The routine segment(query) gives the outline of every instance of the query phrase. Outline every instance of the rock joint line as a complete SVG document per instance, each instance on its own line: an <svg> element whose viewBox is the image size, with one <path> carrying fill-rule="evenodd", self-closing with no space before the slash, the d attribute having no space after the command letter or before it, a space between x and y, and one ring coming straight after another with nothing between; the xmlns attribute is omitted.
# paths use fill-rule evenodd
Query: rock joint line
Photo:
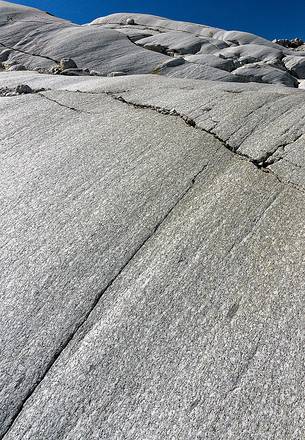
<svg viewBox="0 0 305 440"><path fill-rule="evenodd" d="M206 162L201 168L191 179L185 190L180 195L176 201L145 238L128 259L108 283L104 289L102 289L96 297L91 307L80 322L70 334L54 354L50 360L41 376L28 392L23 400L20 404L8 428L0 438L0 440L4 439L11 429L27 403L53 366L78 332L86 323L103 296L125 269L132 261L147 243L158 231L162 225L179 204L187 195L192 189L196 183L198 178L204 171L208 165Z"/></svg>

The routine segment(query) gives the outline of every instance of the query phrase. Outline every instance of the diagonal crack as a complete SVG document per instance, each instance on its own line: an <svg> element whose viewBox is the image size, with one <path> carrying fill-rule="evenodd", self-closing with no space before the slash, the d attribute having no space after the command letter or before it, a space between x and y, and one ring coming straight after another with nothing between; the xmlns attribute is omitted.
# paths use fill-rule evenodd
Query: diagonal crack
<svg viewBox="0 0 305 440"><path fill-rule="evenodd" d="M8 46L5 44L1 42L0 41L0 46L4 47L6 49L10 49L8 50L14 51L27 55L35 57L39 57L45 59L46 59L53 62L57 64L59 63L59 61L51 58L50 57L38 54L34 54L23 50L21 49L17 49L13 47Z"/></svg>
<svg viewBox="0 0 305 440"><path fill-rule="evenodd" d="M177 199L165 214L151 230L136 248L131 255L119 270L115 274L108 283L95 297L90 308L79 323L75 327L67 337L66 339L53 355L40 376L28 391L26 395L18 406L14 415L13 415L9 426L0 437L0 440L4 438L11 430L15 422L21 413L28 401L39 386L55 363L76 335L86 323L97 305L103 296L116 280L123 272L132 260L136 257L146 244L158 231L162 226L162 225L180 203L188 194L196 184L197 180L207 167L209 163L205 163L190 180L187 186L178 197Z"/></svg>
<svg viewBox="0 0 305 440"><path fill-rule="evenodd" d="M280 183L288 185L297 191L305 193L305 187L287 179L283 179L275 172L269 166L282 159L282 157L276 158L273 162L271 159L278 149L283 148L297 141L303 134L298 135L294 140L289 142L286 144L278 146L271 151L266 153L258 159L254 159L246 154L239 151L239 147L233 147L228 141L223 139L214 132L213 129L206 129L198 125L194 119L173 109L169 109L159 106L147 104L141 104L126 100L124 97L117 94L128 92L128 90L104 91L97 92L91 91L85 91L77 90L73 91L69 90L61 90L68 93L78 93L92 95L94 96L102 94L109 96L115 100L139 109L148 109L164 115L178 117L182 119L188 126L199 130L212 136L217 140L227 149L240 158L249 162L263 172L272 174ZM89 111L76 108L62 103L41 93L37 93L41 97L62 107L75 112L80 113L99 116L99 113ZM40 92L43 90L39 90L36 92Z"/></svg>
<svg viewBox="0 0 305 440"><path fill-rule="evenodd" d="M14 415L13 415L9 426L0 439L3 439L7 433L11 430L16 420L29 400L46 376L63 352L68 346L75 336L86 323L97 305L103 296L111 287L117 279L124 271L129 264L139 253L151 238L156 234L163 224L179 204L193 188L199 177L204 171L208 164L204 164L189 182L189 183L169 209L153 228L147 234L122 266L114 275L103 289L97 294L92 303L90 308L80 321L74 328L55 352L38 379L31 387L22 401L18 406ZM162 107L145 104L138 104L128 101L121 96L117 96L115 92L104 91L102 93L112 97L114 99L137 108L153 110L161 114L180 118L189 126L200 130L211 135L230 151L251 163L263 171L263 167L258 164L251 158L238 152L214 133L199 127L193 119L176 111L175 109L170 110ZM236 389L241 379L246 372L252 360L256 355L260 341L260 337L257 343L239 372L230 389L228 394ZM41 93L37 93L43 98L73 111L88 113L79 109L67 106ZM266 169L265 172L273 172ZM279 177L275 175L279 181Z"/></svg>
<svg viewBox="0 0 305 440"><path fill-rule="evenodd" d="M37 93L41 98L45 99L50 102L55 103L61 107L62 107L75 112L80 113L96 115L98 114L84 110L79 109L62 103L53 98L51 98L40 92L38 93Z"/></svg>
<svg viewBox="0 0 305 440"><path fill-rule="evenodd" d="M144 104L134 103L125 99L124 97L116 95L115 92L104 92L109 96L116 100L132 106L135 108L148 109L153 110L164 115L174 116L180 118L188 125L192 127L200 130L211 135L225 146L229 150L235 154L248 161L254 164L258 168L262 168L257 165L256 161L249 156L245 154L240 152L235 148L229 144L212 131L203 128L198 125L195 120L186 115L180 113L174 109L169 109L158 106L148 104Z"/></svg>
<svg viewBox="0 0 305 440"><path fill-rule="evenodd" d="M263 172L272 174L279 182L290 186L294 189L301 192L305 192L305 188L301 185L296 184L289 180L280 178L273 170L269 168L270 163L268 163L267 159L274 154L279 147L277 147L271 152L266 153L258 159L254 159L246 154L241 152L238 148L232 146L225 140L220 137L214 132L211 130L205 129L197 124L195 120L186 115L180 113L174 109L169 109L149 104L141 104L126 100L123 96L117 95L116 92L105 91L104 93L116 100L139 109L149 109L164 115L179 117L188 125L203 132L210 134L217 140L227 149L242 159L252 163L255 167ZM285 145L291 144L300 138L303 134L294 140Z"/></svg>
<svg viewBox="0 0 305 440"><path fill-rule="evenodd" d="M286 147L298 141L304 134L305 133L301 133L296 136L295 139L284 144L279 145L270 151L266 152L261 158L256 160L257 163L259 167L261 167L266 168L283 159L283 158L282 154L277 156L277 152L280 150L285 150Z"/></svg>

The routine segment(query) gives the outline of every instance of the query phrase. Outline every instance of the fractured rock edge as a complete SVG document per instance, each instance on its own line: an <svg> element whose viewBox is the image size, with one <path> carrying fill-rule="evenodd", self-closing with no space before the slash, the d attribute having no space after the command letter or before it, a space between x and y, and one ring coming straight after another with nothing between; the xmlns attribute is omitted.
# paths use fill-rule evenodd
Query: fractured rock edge
<svg viewBox="0 0 305 440"><path fill-rule="evenodd" d="M115 100L139 109L147 109L164 115L177 117L183 120L186 125L211 135L223 145L228 150L238 157L251 163L258 169L266 173L273 174L279 182L289 185L298 191L305 192L305 187L286 179L281 178L270 166L283 159L282 155L277 156L277 152L292 144L302 137L303 133L299 135L293 140L278 146L255 159L248 155L239 151L238 148L234 148L229 142L223 139L211 130L208 130L202 127L192 118L173 109L147 104L142 104L127 100L122 96L120 94L128 91L120 91L90 92L65 90L65 92L72 93L79 93L95 95L100 94L105 94ZM65 108L76 112L97 115L96 113L71 107L53 98L51 98L39 91L38 95Z"/></svg>
<svg viewBox="0 0 305 440"><path fill-rule="evenodd" d="M277 178L279 182L290 185L295 189L305 193L305 189L303 185L299 185L289 180L283 179L274 171L269 167L284 158L281 155L277 156L276 153L280 150L292 144L302 137L303 133L299 135L293 140L278 146L262 155L260 158L255 159L248 155L239 151L215 133L211 130L204 129L204 128L197 124L195 120L185 115L178 112L174 109L169 109L148 104L141 104L126 100L123 96L118 95L114 92L105 92L115 99L136 108L149 109L165 115L180 117L187 125L200 130L211 135L216 139L221 142L224 147L242 159L251 163L258 169L264 172L273 174ZM245 139L247 139L247 135Z"/></svg>
<svg viewBox="0 0 305 440"><path fill-rule="evenodd" d="M191 127L211 135L217 140L228 150L242 159L247 161L254 165L257 168L264 172L273 174L281 183L287 184L299 191L305 192L305 187L290 180L284 179L277 174L270 166L284 159L284 155L276 153L283 151L287 146L291 145L304 135L302 133L296 136L296 138L286 143L279 145L255 159L249 155L241 152L238 148L234 147L226 140L217 135L212 129L209 130L202 127L192 118L174 109L148 104L142 104L125 99L121 94L128 92L127 90L95 92L93 91L81 91L61 90L62 92L71 93L76 93L94 95L103 94L108 96L115 100L139 109L147 109L168 116L173 116L182 119L185 124ZM74 112L92 115L98 115L98 113L70 106L52 97L46 95L44 92L55 91L52 89L33 89L32 93L35 93L42 98ZM12 88L12 93L5 96L15 96L19 94L14 92ZM248 134L243 141L245 141L249 136ZM256 109L248 114L249 115L258 109ZM26 84L20 84L20 86L26 86ZM264 102L261 107L265 106Z"/></svg>
<svg viewBox="0 0 305 440"><path fill-rule="evenodd" d="M60 346L46 367L40 379L34 384L18 407L17 411L12 417L11 421L8 428L0 438L3 439L9 432L25 406L31 397L57 360L78 332L85 324L89 318L102 297L138 253L160 228L164 222L194 186L197 180L209 164L205 164L194 176L185 190L180 195L178 199L135 250L131 256L108 283L106 287L98 294L84 318L69 335L64 344ZM183 120L185 124L192 128L197 129L212 136L224 147L241 160L245 160L250 163L262 172L274 175L280 183L286 184L299 191L305 192L305 190L290 182L283 181L273 172L267 168L265 162L261 163L237 151L225 141L211 131L202 128L191 118L174 110L147 104L138 104L127 100L117 93L124 93L125 91L86 92L72 91L65 90L64 92L90 94L92 95L103 94L108 96L115 100L138 109L154 111L163 115L177 117ZM48 97L40 90L36 91L32 91L42 98L74 112L97 115L99 113L89 112L66 105L55 99Z"/></svg>

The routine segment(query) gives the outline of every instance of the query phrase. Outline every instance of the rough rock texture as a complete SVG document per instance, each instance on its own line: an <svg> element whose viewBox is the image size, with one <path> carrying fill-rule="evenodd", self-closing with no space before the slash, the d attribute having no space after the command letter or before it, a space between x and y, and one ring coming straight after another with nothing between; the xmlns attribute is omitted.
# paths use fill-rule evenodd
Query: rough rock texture
<svg viewBox="0 0 305 440"><path fill-rule="evenodd" d="M273 84L282 84L291 87L297 87L298 83L297 79L287 72L279 68L271 66L267 64L261 63L250 63L235 69L233 73L250 81L252 81Z"/></svg>
<svg viewBox="0 0 305 440"><path fill-rule="evenodd" d="M291 55L293 56L288 56L283 59L283 62L287 70L293 75L298 78L303 79L305 78L305 56L297 56Z"/></svg>
<svg viewBox="0 0 305 440"><path fill-rule="evenodd" d="M305 170L305 90L296 88L295 73L287 71L282 60L296 53L251 34L227 31L137 14L118 14L95 21L93 25L77 26L35 10L0 1L0 42L6 47L2 62L39 71L11 71L6 67L0 74L0 247L0 438L4 440L200 440L299 440L305 437L305 336L304 329L305 297ZM148 33L162 37L162 53L141 46ZM256 66L261 73L246 77L237 70L250 69ZM197 54L189 53L197 35L201 46ZM55 65L62 68L55 74L43 74ZM130 36L138 33L144 36L134 43Z"/></svg>

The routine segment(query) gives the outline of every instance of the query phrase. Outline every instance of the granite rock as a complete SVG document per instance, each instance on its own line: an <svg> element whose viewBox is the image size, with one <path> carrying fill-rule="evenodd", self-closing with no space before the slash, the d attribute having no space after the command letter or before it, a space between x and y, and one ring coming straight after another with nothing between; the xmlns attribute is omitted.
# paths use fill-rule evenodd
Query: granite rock
<svg viewBox="0 0 305 440"><path fill-rule="evenodd" d="M305 437L304 356L305 273L304 227L305 205L305 87L293 65L303 54L248 33L231 31L140 14L114 14L82 27L34 9L0 1L0 41L5 69L0 72L0 288L0 440L168 440L246 440L300 440ZM148 38L163 49L161 54L145 46ZM28 71L8 70L21 63ZM54 65L60 74L46 74Z"/></svg>

